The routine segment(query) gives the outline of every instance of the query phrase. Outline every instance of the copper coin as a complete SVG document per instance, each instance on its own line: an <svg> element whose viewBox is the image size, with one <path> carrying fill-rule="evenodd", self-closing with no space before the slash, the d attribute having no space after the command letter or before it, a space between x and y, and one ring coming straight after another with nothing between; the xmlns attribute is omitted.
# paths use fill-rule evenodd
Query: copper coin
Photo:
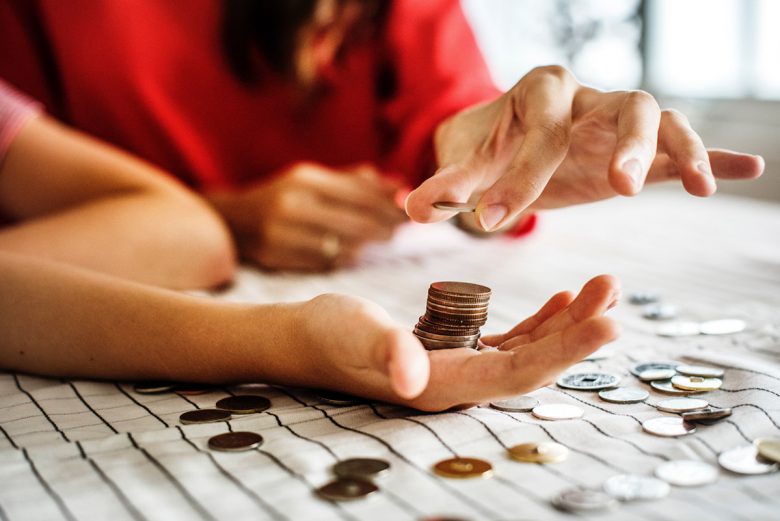
<svg viewBox="0 0 780 521"><path fill-rule="evenodd" d="M713 421L722 419L732 415L732 408L722 408L708 407L700 410L682 413L682 417L684 421L706 422Z"/></svg>
<svg viewBox="0 0 780 521"><path fill-rule="evenodd" d="M492 476L492 465L486 461L474 458L460 458L456 457L438 462L433 468L434 472L442 477L455 478L470 478L479 477L486 478Z"/></svg>
<svg viewBox="0 0 780 521"><path fill-rule="evenodd" d="M354 396L336 392L327 390L316 390L316 396L323 402L331 405L342 406L350 406L365 403L365 400Z"/></svg>
<svg viewBox="0 0 780 521"><path fill-rule="evenodd" d="M263 442L262 436L253 432L241 431L229 432L211 437L208 441L208 447L213 450L231 452L235 452L251 450L260 446Z"/></svg>
<svg viewBox="0 0 780 521"><path fill-rule="evenodd" d="M189 396L192 395L199 395L206 394L215 390L213 386L208 385L194 384L177 384L174 390L177 394Z"/></svg>
<svg viewBox="0 0 780 521"><path fill-rule="evenodd" d="M183 424L189 424L210 423L224 421L231 419L231 414L229 411L216 409L200 409L184 412L179 417L179 421Z"/></svg>
<svg viewBox="0 0 780 521"><path fill-rule="evenodd" d="M334 474L342 478L351 477L369 480L386 474L390 470L390 465L387 461L373 458L351 458L346 460L341 461L334 465L333 470Z"/></svg>
<svg viewBox="0 0 780 521"><path fill-rule="evenodd" d="M485 286L479 284L454 281L440 281L431 284L429 290L447 296L484 297L489 297L491 294L491 289Z"/></svg>
<svg viewBox="0 0 780 521"><path fill-rule="evenodd" d="M327 500L336 501L346 501L360 499L365 497L379 490L377 486L368 481L354 478L339 478L317 489L316 493Z"/></svg>
<svg viewBox="0 0 780 521"><path fill-rule="evenodd" d="M216 408L225 410L235 414L249 414L262 412L270 408L271 404L270 400L262 396L252 395L237 395L224 398L216 402Z"/></svg>

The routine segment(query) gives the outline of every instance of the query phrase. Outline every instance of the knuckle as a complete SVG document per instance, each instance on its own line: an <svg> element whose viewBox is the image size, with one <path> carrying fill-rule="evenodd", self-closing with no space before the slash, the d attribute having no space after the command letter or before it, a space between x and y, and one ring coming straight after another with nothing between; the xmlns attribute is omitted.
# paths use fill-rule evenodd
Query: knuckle
<svg viewBox="0 0 780 521"><path fill-rule="evenodd" d="M657 102L654 96L647 92L642 90L632 90L626 92L626 101L631 103L644 104L650 104L657 105Z"/></svg>
<svg viewBox="0 0 780 521"><path fill-rule="evenodd" d="M551 65L539 66L532 70L532 73L537 76L550 77L563 81L567 81L573 79L573 75L567 68L556 64Z"/></svg>
<svg viewBox="0 0 780 521"><path fill-rule="evenodd" d="M570 126L565 122L560 120L552 119L541 123L536 126L537 131L541 133L549 143L551 145L559 149L568 147L570 142Z"/></svg>
<svg viewBox="0 0 780 521"><path fill-rule="evenodd" d="M298 197L292 190L287 190L279 193L274 201L271 209L273 214L284 216L294 213L298 205Z"/></svg>
<svg viewBox="0 0 780 521"><path fill-rule="evenodd" d="M664 120L686 126L689 126L689 121L687 116L680 111L676 109L665 109L662 113L662 117Z"/></svg>

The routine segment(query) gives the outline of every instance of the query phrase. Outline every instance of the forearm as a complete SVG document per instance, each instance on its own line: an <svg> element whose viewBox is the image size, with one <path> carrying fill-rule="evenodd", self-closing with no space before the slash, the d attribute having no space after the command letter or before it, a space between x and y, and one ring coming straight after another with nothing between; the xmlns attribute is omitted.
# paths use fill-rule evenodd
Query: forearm
<svg viewBox="0 0 780 521"><path fill-rule="evenodd" d="M283 353L292 346L301 344L300 304L254 306L233 304L189 296L134 283L69 266L19 255L0 252L0 349L0 365L3 369L55 376L119 379L155 379L199 382L276 381L298 368L286 366Z"/></svg>

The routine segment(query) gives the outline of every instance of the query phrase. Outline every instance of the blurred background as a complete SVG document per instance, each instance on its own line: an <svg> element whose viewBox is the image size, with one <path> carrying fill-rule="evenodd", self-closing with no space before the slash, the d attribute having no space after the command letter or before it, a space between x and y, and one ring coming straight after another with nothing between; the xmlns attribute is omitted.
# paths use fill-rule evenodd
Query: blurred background
<svg viewBox="0 0 780 521"><path fill-rule="evenodd" d="M687 115L708 146L730 148L762 155L768 164L764 176L753 183L721 182L718 191L780 202L780 34L776 22L780 20L780 0L548 0L461 0L497 83L503 88L509 88L524 74L535 66L555 63L568 66L581 81L602 89L642 88L654 94L663 108L678 108Z"/></svg>

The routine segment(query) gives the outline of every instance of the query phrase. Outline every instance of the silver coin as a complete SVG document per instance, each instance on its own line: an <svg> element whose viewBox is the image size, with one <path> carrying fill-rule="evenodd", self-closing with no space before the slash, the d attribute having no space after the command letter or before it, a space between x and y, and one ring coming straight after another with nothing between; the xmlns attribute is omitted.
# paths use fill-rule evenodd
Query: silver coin
<svg viewBox="0 0 780 521"><path fill-rule="evenodd" d="M745 321L738 319L723 319L719 320L715 320L703 322L701 325L701 333L707 335L724 335L740 333L746 329L747 325Z"/></svg>
<svg viewBox="0 0 780 521"><path fill-rule="evenodd" d="M675 413L681 413L703 409L709 406L709 404L706 400L698 398L673 398L660 401L656 404L656 408L661 411Z"/></svg>
<svg viewBox="0 0 780 521"><path fill-rule="evenodd" d="M336 476L343 478L353 477L354 478L371 480L371 479L382 476L388 472L390 468L390 463L384 460L369 458L353 458L341 461L334 465L333 471Z"/></svg>
<svg viewBox="0 0 780 521"><path fill-rule="evenodd" d="M754 440L754 443L760 455L767 460L780 463L780 438L772 438L766 437Z"/></svg>
<svg viewBox="0 0 780 521"><path fill-rule="evenodd" d="M684 421L690 421L706 423L710 422L714 422L732 415L732 408L722 408L708 407L703 409L689 412L682 413L682 417Z"/></svg>
<svg viewBox="0 0 780 521"><path fill-rule="evenodd" d="M650 304L643 309L642 317L651 320L670 320L676 318L677 314L677 310L676 306L669 304Z"/></svg>
<svg viewBox="0 0 780 521"><path fill-rule="evenodd" d="M686 321L676 321L660 325L656 330L656 335L667 337L679 337L696 336L700 334L700 324L696 322Z"/></svg>
<svg viewBox="0 0 780 521"><path fill-rule="evenodd" d="M695 460L674 460L659 465L655 470L655 476L674 486L687 487L693 487L713 483L718 479L719 473L717 468L707 463Z"/></svg>
<svg viewBox="0 0 780 521"><path fill-rule="evenodd" d="M345 394L324 390L317 390L316 393L317 398L324 403L332 405L343 406L350 406L365 403L365 401L357 397Z"/></svg>
<svg viewBox="0 0 780 521"><path fill-rule="evenodd" d="M654 477L631 474L621 474L607 479L603 484L603 488L606 493L615 498L622 501L647 500L655 500L663 498L669 495L671 488L667 482Z"/></svg>
<svg viewBox="0 0 780 521"><path fill-rule="evenodd" d="M349 478L339 478L317 489L316 493L327 500L336 501L346 501L360 499L378 491L378 487L371 482L359 479Z"/></svg>
<svg viewBox="0 0 780 521"><path fill-rule="evenodd" d="M271 407L271 403L269 399L262 396L252 395L236 395L221 399L216 402L216 408L228 411L234 414L249 414L263 412Z"/></svg>
<svg viewBox="0 0 780 521"><path fill-rule="evenodd" d="M655 303L660 301L660 294L650 291L637 291L629 294L629 303L633 305L645 305Z"/></svg>
<svg viewBox="0 0 780 521"><path fill-rule="evenodd" d="M675 368L678 364L674 362L666 362L652 361L650 362L644 362L633 365L630 369L631 374L638 377L640 373L650 370L669 370L667 369L675 370Z"/></svg>
<svg viewBox="0 0 780 521"><path fill-rule="evenodd" d="M643 389L619 387L614 389L607 389L599 391L599 396L602 400L613 403L626 404L637 403L645 401L649 397L649 393Z"/></svg>
<svg viewBox="0 0 780 521"><path fill-rule="evenodd" d="M677 366L676 369L680 374L688 376L693 376L713 378L721 378L724 374L724 370L720 368L709 367L705 366L681 364Z"/></svg>
<svg viewBox="0 0 780 521"><path fill-rule="evenodd" d="M532 414L538 418L546 420L564 420L581 418L584 414L583 409L577 406L568 404L556 403L558 404L545 404L536 406L532 411Z"/></svg>
<svg viewBox="0 0 780 521"><path fill-rule="evenodd" d="M715 390L721 387L722 383L722 380L718 378L706 378L695 376L675 375L677 376L672 377L671 382L674 387L685 390L702 391L708 391Z"/></svg>
<svg viewBox="0 0 780 521"><path fill-rule="evenodd" d="M672 384L670 379L665 381L655 381L649 382L652 388L663 393L683 396L685 395L698 394L704 391L685 390L676 388Z"/></svg>
<svg viewBox="0 0 780 521"><path fill-rule="evenodd" d="M572 488L563 491L552 499L552 503L556 508L571 512L582 512L608 510L616 507L618 503L616 499L604 492L588 489L576 488Z"/></svg>
<svg viewBox="0 0 780 521"><path fill-rule="evenodd" d="M208 447L213 450L231 452L235 452L251 450L260 446L263 442L262 436L253 432L241 431L229 432L211 437L208 441Z"/></svg>
<svg viewBox="0 0 780 521"><path fill-rule="evenodd" d="M179 417L179 421L183 424L193 424L208 423L224 421L231 419L231 414L229 411L216 409L200 409L184 412Z"/></svg>
<svg viewBox="0 0 780 521"><path fill-rule="evenodd" d="M664 437L678 437L694 433L697 428L691 424L678 417L658 417L645 420L642 424L643 430L654 435Z"/></svg>
<svg viewBox="0 0 780 521"><path fill-rule="evenodd" d="M753 474L763 474L778 471L778 464L764 459L760 457L756 447L753 445L748 445L734 448L723 452L718 456L718 461L721 467L738 474L752 475Z"/></svg>
<svg viewBox="0 0 780 521"><path fill-rule="evenodd" d="M528 412L534 409L539 403L537 399L529 396L518 396L509 399L492 402L491 401L490 406L495 409L507 412Z"/></svg>
<svg viewBox="0 0 780 521"><path fill-rule="evenodd" d="M589 373L574 373L564 375L558 379L557 384L560 387L575 390L586 390L590 391L616 387L620 381L620 377L607 373L591 372Z"/></svg>
<svg viewBox="0 0 780 521"><path fill-rule="evenodd" d="M169 392L175 390L176 384L168 382L161 382L149 381L147 382L141 382L134 384L134 391L140 394L155 394Z"/></svg>
<svg viewBox="0 0 780 521"><path fill-rule="evenodd" d="M471 203L455 202L447 202L442 201L438 202L433 203L434 208L441 210L459 212L475 212L476 208L476 204Z"/></svg>
<svg viewBox="0 0 780 521"><path fill-rule="evenodd" d="M677 374L674 369L649 369L639 373L638 377L641 381L648 382L659 380L668 380Z"/></svg>

